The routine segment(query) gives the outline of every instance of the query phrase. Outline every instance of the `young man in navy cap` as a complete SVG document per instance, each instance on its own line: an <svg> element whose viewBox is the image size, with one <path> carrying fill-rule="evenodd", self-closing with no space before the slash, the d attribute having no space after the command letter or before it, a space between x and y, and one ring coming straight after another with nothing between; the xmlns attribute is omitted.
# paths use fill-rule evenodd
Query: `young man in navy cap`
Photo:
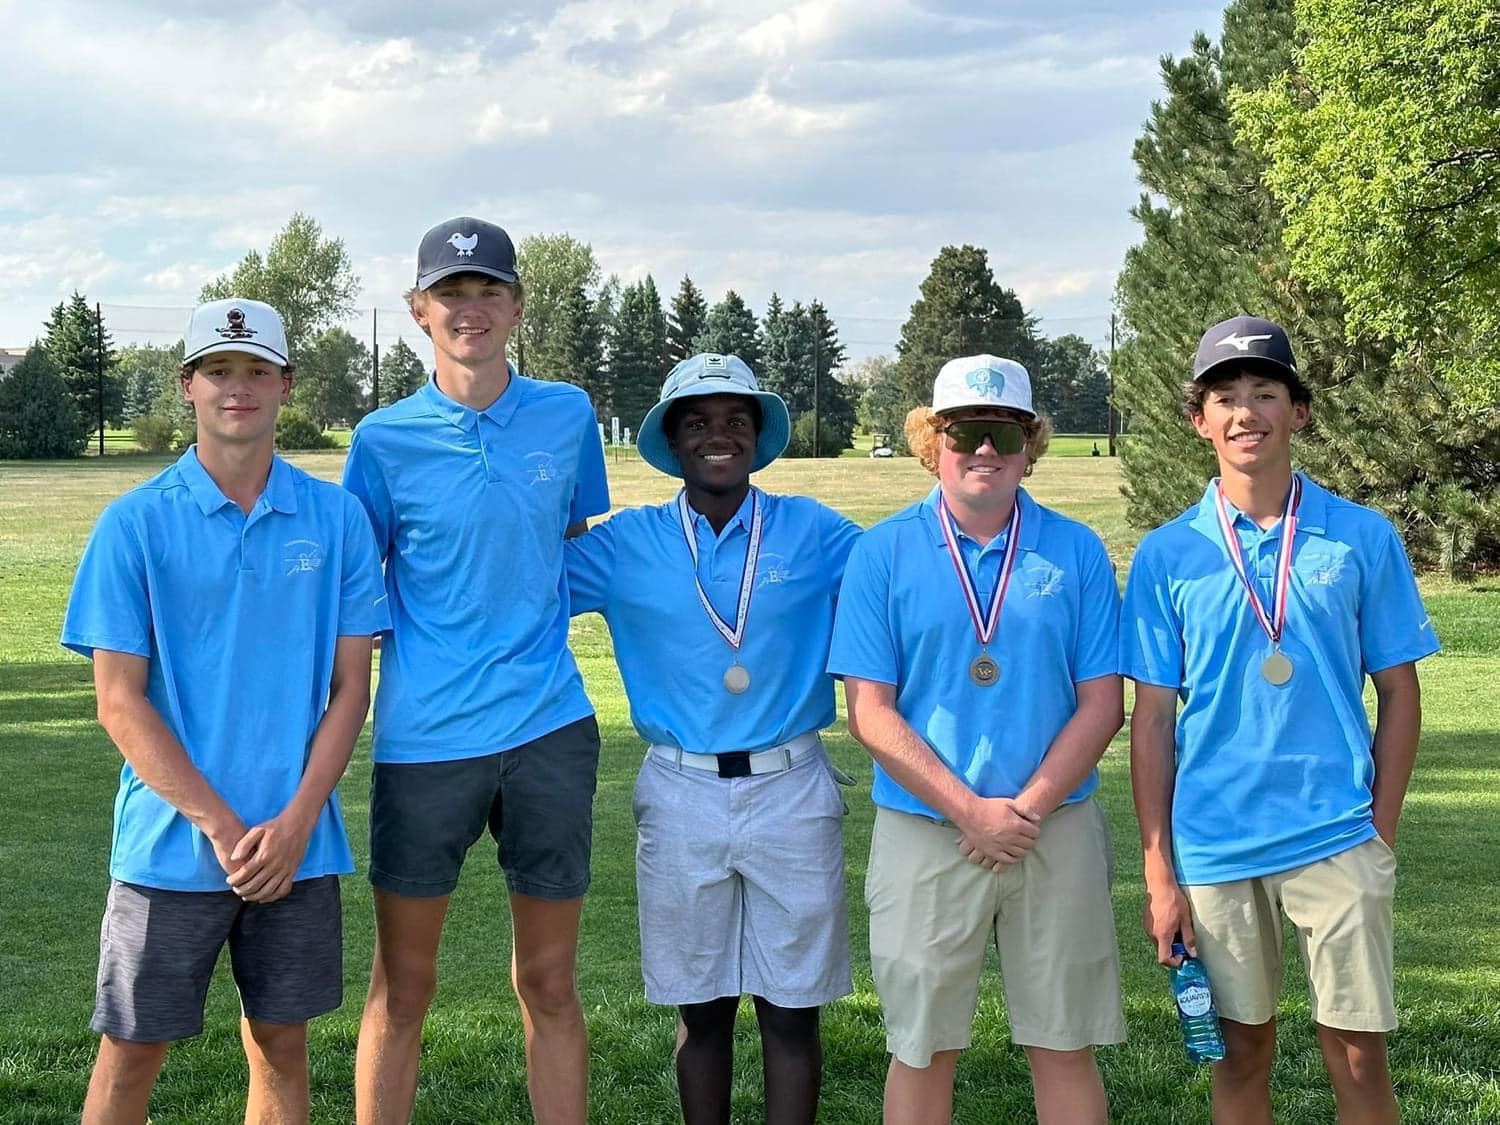
<svg viewBox="0 0 1500 1125"><path fill-rule="evenodd" d="M93 1027L102 1038L83 1113L87 1125L144 1122L150 1094L171 1042L201 1032L205 997L216 958L227 943L242 1007L242 1037L249 1064L248 1122L308 1121L307 1019L339 1007L342 991L339 875L354 870L335 791L368 710L372 635L389 627L384 592L369 522L352 496L287 464L273 453L276 415L294 379L280 317L261 302L229 298L197 307L187 329L181 387L197 418L197 441L175 464L111 504L97 522L76 575L60 640L93 661L100 722L125 759L118 793Z"/></svg>
<svg viewBox="0 0 1500 1125"><path fill-rule="evenodd" d="M956 1060L970 1040L981 970L990 943L998 946L1012 1041L1025 1046L1040 1125L1104 1125L1108 1110L1092 1047L1124 1040L1119 971L1109 887L1110 845L1107 824L1095 800L1098 759L1123 722L1121 681L1116 672L1118 592L1105 547L1089 528L1037 504L1020 485L1046 448L1050 427L1034 408L1027 369L1013 360L983 355L952 360L936 375L932 407L913 410L905 425L911 448L938 483L927 497L872 527L854 547L841 586L828 670L845 679L850 731L874 757L876 816L866 880L872 973L880 996L890 1058L883 1115L888 1125L939 1125L950 1120Z"/></svg>
<svg viewBox="0 0 1500 1125"><path fill-rule="evenodd" d="M514 936L512 975L524 1022L529 1092L537 1121L583 1123L587 1107L587 1039L575 978L578 929L589 873L591 814L599 746L597 726L567 641L569 605L562 565L563 539L609 508L601 444L590 400L576 386L526 379L506 362L506 342L523 315L523 293L509 236L498 226L465 216L432 227L420 244L415 287L406 294L412 316L434 342L436 376L414 394L368 416L357 427L346 464L345 483L368 510L384 562L394 630L383 647L374 721L370 877L374 890L378 939L356 1061L356 1109L360 1123L406 1122L415 1098L422 1024L436 988L436 960L444 919L467 849L489 828L509 890Z"/></svg>
<svg viewBox="0 0 1500 1125"><path fill-rule="evenodd" d="M1183 402L1192 426L1216 451L1220 471L1196 506L1144 537L1132 563L1122 616L1121 670L1137 682L1131 729L1133 788L1143 844L1147 902L1143 924L1166 965L1176 933L1208 969L1228 1050L1212 1075L1215 1123L1270 1123L1276 999L1282 979L1282 916L1296 925L1321 1049L1342 1120L1376 1124L1397 1121L1383 1035L1396 1027L1392 949L1396 830L1420 735L1420 694L1415 662L1439 648L1401 543L1389 521L1369 509L1334 496L1291 467L1291 438L1308 420L1311 400L1281 326L1245 315L1213 326L1201 339ZM1378 719L1372 736L1361 697L1367 673L1375 686Z"/></svg>

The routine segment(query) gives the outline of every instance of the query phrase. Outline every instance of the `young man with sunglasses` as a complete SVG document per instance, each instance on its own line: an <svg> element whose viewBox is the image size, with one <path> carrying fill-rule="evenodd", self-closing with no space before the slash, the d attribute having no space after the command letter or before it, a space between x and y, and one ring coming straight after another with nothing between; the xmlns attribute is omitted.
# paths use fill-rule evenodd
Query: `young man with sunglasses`
<svg viewBox="0 0 1500 1125"><path fill-rule="evenodd" d="M850 730L874 757L876 818L866 882L872 968L884 1013L891 1060L884 1094L887 1125L948 1122L958 1055L968 1044L987 944L997 942L1013 1040L1026 1048L1040 1125L1104 1125L1108 1111L1091 1047L1124 1040L1117 953L1110 897L1110 841L1104 817L1091 796L1098 783L1096 763L1123 722L1121 681L1116 670L1118 596L1111 564L1099 538L1085 526L1038 505L1020 485L1047 446L1050 428L1032 405L1029 374L1015 361L984 355L952 360L936 376L932 409L918 408L907 419L908 442L939 483L926 498L871 528L852 551L839 600L828 670L845 679Z"/></svg>
<svg viewBox="0 0 1500 1125"><path fill-rule="evenodd" d="M1120 669L1137 683L1131 726L1132 781L1144 852L1147 932L1167 965L1175 933L1209 970L1228 1053L1213 1069L1214 1122L1269 1124L1277 997L1282 979L1282 915L1296 925L1321 1052L1334 1087L1340 1120L1385 1124L1398 1120L1383 1036L1394 1028L1393 909L1396 828L1417 749L1421 713L1416 661L1439 648L1399 538L1384 516L1331 494L1291 467L1291 439L1308 421L1311 400L1282 327L1244 315L1213 326L1200 341L1183 406L1193 426L1214 447L1220 470L1196 505L1144 538L1132 563L1123 616ZM1374 685L1378 719L1372 736L1362 699L1367 674Z"/></svg>

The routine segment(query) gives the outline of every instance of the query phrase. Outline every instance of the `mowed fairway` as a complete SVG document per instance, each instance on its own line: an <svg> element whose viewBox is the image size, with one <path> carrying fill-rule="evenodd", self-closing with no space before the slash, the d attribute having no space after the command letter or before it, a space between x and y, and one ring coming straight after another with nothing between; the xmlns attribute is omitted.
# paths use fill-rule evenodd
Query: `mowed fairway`
<svg viewBox="0 0 1500 1125"><path fill-rule="evenodd" d="M68 464L0 464L0 1086L0 1122L76 1121L95 1047L89 1020L118 755L95 722L89 665L58 648L56 637L74 567L94 517L107 501L167 463L166 457L112 456ZM1401 1029L1392 1039L1393 1064L1407 1122L1500 1122L1500 584L1492 578L1471 587L1424 581L1424 594L1447 651L1422 665L1426 722L1421 756L1401 829L1397 953ZM573 640L605 739L596 807L593 887L585 913L579 976L592 1039L592 1120L629 1123L676 1120L671 1013L644 1003L638 973L630 794L640 753L600 618L575 622ZM454 902L442 954L439 992L427 1029L416 1121L437 1124L528 1121L520 1026L508 979L509 921L490 843L473 850ZM1115 832L1117 917L1131 1042L1099 1053L1115 1121L1131 1123L1207 1121L1207 1072L1184 1061L1165 978L1140 931L1140 868L1123 736L1106 755L1101 795ZM837 1124L878 1122L886 1057L878 1003L869 981L862 886L871 820L868 759L839 724L827 737L833 757L866 784L852 792L846 835L857 994L827 1010L823 1120ZM345 1004L312 1026L314 1121L350 1122L355 1038L373 944L370 893L363 878L369 768L367 729L341 792L361 872L345 881ZM245 1081L233 984L223 963L211 991L206 1034L172 1050L152 1104L156 1125L240 1121ZM866 525L922 495L930 481L913 460L780 462L756 479L768 490L816 495ZM987 971L973 1047L959 1064L958 1121L1019 1122L1033 1118L1023 1055L1009 1043L994 965ZM1107 459L1056 456L1043 461L1030 487L1037 498L1095 526L1123 573L1139 535L1125 526L1116 464ZM1275 1080L1278 1121L1333 1121L1291 935ZM748 1009L742 1007L734 1120L760 1121L758 1050ZM619 505L663 501L675 492L670 481L633 459L609 465ZM343 453L293 456L316 475L337 480Z"/></svg>

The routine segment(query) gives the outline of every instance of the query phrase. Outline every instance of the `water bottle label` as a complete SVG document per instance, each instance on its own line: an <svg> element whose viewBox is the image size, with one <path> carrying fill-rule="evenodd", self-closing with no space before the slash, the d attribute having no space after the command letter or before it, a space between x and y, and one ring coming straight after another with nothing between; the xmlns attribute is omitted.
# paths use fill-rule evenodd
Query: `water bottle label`
<svg viewBox="0 0 1500 1125"><path fill-rule="evenodd" d="M1184 1016L1191 1017L1206 1015L1212 1007L1211 991L1206 985L1192 984L1184 988L1177 996L1177 1005Z"/></svg>

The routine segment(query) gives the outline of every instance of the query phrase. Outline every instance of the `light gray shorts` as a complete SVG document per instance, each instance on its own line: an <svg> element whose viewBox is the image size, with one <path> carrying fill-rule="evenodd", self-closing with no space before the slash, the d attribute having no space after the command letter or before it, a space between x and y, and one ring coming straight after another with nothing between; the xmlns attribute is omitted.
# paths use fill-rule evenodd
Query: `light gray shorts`
<svg viewBox="0 0 1500 1125"><path fill-rule="evenodd" d="M183 892L112 881L102 925L93 1031L127 1041L158 1042L186 1039L202 1032L206 994L220 950L227 943L244 1016L254 1020L286 1024L300 1023L339 1007L342 997L341 904L338 877L331 875L297 881L288 896L271 903L247 903L232 892Z"/></svg>
<svg viewBox="0 0 1500 1125"><path fill-rule="evenodd" d="M647 752L634 789L633 809L638 829L637 874L643 974L648 1001L666 1005L696 1004L728 996L757 995L781 1007L810 1007L824 1004L852 992L842 840L843 799L822 745L813 737L786 769L750 776L721 777L715 772L677 764L662 750Z"/></svg>

